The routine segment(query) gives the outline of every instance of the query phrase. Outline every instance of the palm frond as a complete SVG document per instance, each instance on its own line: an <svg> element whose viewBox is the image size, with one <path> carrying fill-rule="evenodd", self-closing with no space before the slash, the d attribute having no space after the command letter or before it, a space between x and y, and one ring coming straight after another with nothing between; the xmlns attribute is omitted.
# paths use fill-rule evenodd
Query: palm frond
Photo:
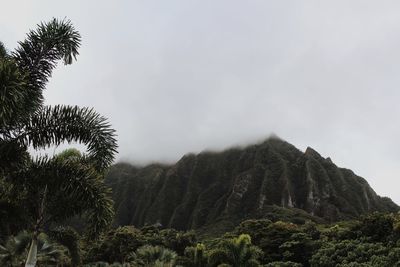
<svg viewBox="0 0 400 267"><path fill-rule="evenodd" d="M7 50L3 43L0 41L0 59L3 59L7 57L8 55Z"/></svg>
<svg viewBox="0 0 400 267"><path fill-rule="evenodd" d="M228 262L230 262L230 258L227 251L222 249L215 249L210 252L209 258L209 262L211 266L216 266L221 263Z"/></svg>
<svg viewBox="0 0 400 267"><path fill-rule="evenodd" d="M175 261L177 256L176 252L161 246L157 246L145 245L138 248L135 252L130 254L132 261L135 266L172 266Z"/></svg>
<svg viewBox="0 0 400 267"><path fill-rule="evenodd" d="M59 60L63 60L65 64L71 64L78 54L78 50L81 38L78 32L74 28L69 20L60 20L54 19L49 22L39 24L37 30L31 30L24 41L19 43L19 46L9 57L3 44L0 44L0 130L6 125L16 124L22 118L34 113L43 103L43 91L48 80L51 76L53 70Z"/></svg>
<svg viewBox="0 0 400 267"><path fill-rule="evenodd" d="M74 28L72 24L69 20L60 20L53 18L50 22L38 24L36 30L31 30L27 35L26 40L19 42L19 46L12 55L16 60L19 67L27 71L29 74L32 85L38 86L39 89L43 89L56 65L57 61L63 60L65 64L71 64L74 58L76 59L81 41L81 36Z"/></svg>
<svg viewBox="0 0 400 267"><path fill-rule="evenodd" d="M27 116L34 111L34 108L39 104L30 105L32 100L38 97L36 92L31 93L28 87L28 82L26 74L22 71L19 68L14 61L7 58L1 58L3 56L0 55L0 124L0 130L4 130L6 126L14 125L21 119ZM1 50L0 54L2 54Z"/></svg>
<svg viewBox="0 0 400 267"><path fill-rule="evenodd" d="M15 245L14 250L16 255L20 255L25 252L25 251L28 247L31 241L32 235L25 231L21 231L14 239L15 239Z"/></svg>
<svg viewBox="0 0 400 267"><path fill-rule="evenodd" d="M117 146L115 136L115 132L105 118L101 116L92 109L88 108L80 108L76 106L68 106L59 105L52 107L48 106L44 108L30 119L25 128L25 132L18 139L23 145L27 146L32 145L34 149L45 148L51 145L58 145L64 142L78 142L86 144L89 153L89 157L95 165L97 169L101 170L107 168L113 161Z"/></svg>
<svg viewBox="0 0 400 267"><path fill-rule="evenodd" d="M5 176L5 173L20 169L26 162L29 158L29 154L28 154L26 146L17 142L14 140L3 140L2 141L0 137L0 176Z"/></svg>
<svg viewBox="0 0 400 267"><path fill-rule="evenodd" d="M91 167L82 164L76 161L67 161L45 158L39 158L31 163L29 167L16 174L11 180L17 184L23 184L29 194L37 195L40 188L47 187L48 191L45 208L46 218L52 221L57 221L61 222L66 219L76 215L80 215L86 212L89 214L88 225L88 237L94 238L109 226L113 218L113 202L111 198L111 191L105 184L98 172ZM33 196L28 196L27 200L36 198ZM39 202L31 204L38 206Z"/></svg>

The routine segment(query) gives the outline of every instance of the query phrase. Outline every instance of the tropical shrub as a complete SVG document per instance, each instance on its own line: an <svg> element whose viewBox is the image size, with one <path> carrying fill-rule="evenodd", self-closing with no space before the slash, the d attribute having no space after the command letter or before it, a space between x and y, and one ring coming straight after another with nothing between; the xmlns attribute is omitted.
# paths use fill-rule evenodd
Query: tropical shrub
<svg viewBox="0 0 400 267"><path fill-rule="evenodd" d="M246 234L242 234L239 237L231 239L223 240L220 245L209 253L209 262L210 266L221 266L244 267L253 267L260 266L259 260L263 254L261 250L257 246L252 245L250 236Z"/></svg>
<svg viewBox="0 0 400 267"><path fill-rule="evenodd" d="M398 248L390 248L381 243L366 243L359 240L345 240L343 241L337 241L325 242L323 246L310 258L311 266L320 267L350 266L400 266L400 256Z"/></svg>
<svg viewBox="0 0 400 267"><path fill-rule="evenodd" d="M101 261L110 263L117 262L126 262L129 255L134 252L140 247L146 244L145 238L139 229L131 226L124 226L110 231L101 237L99 241L89 247L85 261L88 262L96 262Z"/></svg>
<svg viewBox="0 0 400 267"><path fill-rule="evenodd" d="M177 253L169 249L159 246L152 246L146 245L137 249L136 252L131 253L128 258L133 266L155 267L157 266L170 267L174 266L177 257Z"/></svg>

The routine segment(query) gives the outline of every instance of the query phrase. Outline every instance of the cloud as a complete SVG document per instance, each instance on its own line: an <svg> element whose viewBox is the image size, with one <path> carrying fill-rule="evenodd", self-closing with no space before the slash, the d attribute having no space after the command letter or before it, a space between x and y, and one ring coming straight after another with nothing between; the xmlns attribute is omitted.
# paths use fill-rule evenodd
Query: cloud
<svg viewBox="0 0 400 267"><path fill-rule="evenodd" d="M400 204L398 170L400 127L396 120L400 114L398 62L400 62L400 20L398 16L400 5L397 1L339 1L328 2L314 1L220 1L79 1L57 2L53 1L23 2L26 7L22 13L20 3L10 1L5 4L5 16L0 17L2 39L10 49L38 22L53 17L69 17L83 36L83 44L78 62L68 67L58 67L46 91L47 104L62 103L93 107L109 119L118 132L120 158L142 163L152 161L175 161L188 152L198 152L208 148L221 149L234 144L251 142L267 136L273 132L302 149L309 146L330 157L340 166L350 168L367 179L379 194L390 196Z"/></svg>

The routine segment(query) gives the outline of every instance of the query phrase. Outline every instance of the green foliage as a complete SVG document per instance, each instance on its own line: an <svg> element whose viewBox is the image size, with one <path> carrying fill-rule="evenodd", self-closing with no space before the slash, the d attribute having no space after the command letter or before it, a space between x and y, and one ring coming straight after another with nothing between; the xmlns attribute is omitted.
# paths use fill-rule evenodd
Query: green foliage
<svg viewBox="0 0 400 267"><path fill-rule="evenodd" d="M12 203L10 200L13 196L8 188L8 184L4 182L4 181L0 176L0 243L4 242L10 235L17 233L28 227L28 223L25 216L25 209L18 203L15 201L18 200L18 196L14 196Z"/></svg>
<svg viewBox="0 0 400 267"><path fill-rule="evenodd" d="M303 265L299 263L287 261L276 261L274 262L269 263L265 265L263 266L265 267L303 267Z"/></svg>
<svg viewBox="0 0 400 267"><path fill-rule="evenodd" d="M263 220L247 220L239 224L240 225L236 228L236 232L240 234L248 234L251 236L253 244L258 244L262 241L261 240L265 238L265 233L269 230L272 223L272 221L265 219L261 219Z"/></svg>
<svg viewBox="0 0 400 267"><path fill-rule="evenodd" d="M308 234L304 233L295 233L284 243L279 247L282 252L283 260L288 261L297 262L295 263L300 263L304 266L310 266L309 260L315 251L319 246L319 242L313 240Z"/></svg>
<svg viewBox="0 0 400 267"><path fill-rule="evenodd" d="M309 222L300 227L294 224L280 221L273 223L269 220L248 220L241 223L235 230L238 233L245 233L250 235L254 244L263 250L264 254L262 260L263 262L288 261L300 263L305 266L309 266L309 259L317 247L318 249L320 233L317 229L315 223Z"/></svg>
<svg viewBox="0 0 400 267"><path fill-rule="evenodd" d="M78 54L78 50L81 40L80 34L75 30L70 21L53 19L49 22L39 24L36 30L32 30L27 34L27 38L23 41L19 43L19 47L12 53L12 57L15 61L19 69L26 75L27 93L25 98L20 101L16 101L18 104L18 110L25 110L33 112L37 110L42 105L43 99L42 92L58 61L63 60L65 64L71 64Z"/></svg>
<svg viewBox="0 0 400 267"><path fill-rule="evenodd" d="M175 252L179 255L183 256L186 248L196 244L196 237L193 232L184 232L173 229L162 229L162 230L155 226L146 226L140 229L129 226L124 226L110 231L102 236L99 241L92 246L89 246L87 255L86 262L102 261L111 263L114 262L127 262L130 255L140 247L146 245L150 245L154 247L163 247Z"/></svg>
<svg viewBox="0 0 400 267"><path fill-rule="evenodd" d="M63 162L68 161L79 161L81 160L83 156L81 152L78 149L74 148L68 148L70 149L66 149L56 155L55 154L55 159L56 159Z"/></svg>
<svg viewBox="0 0 400 267"><path fill-rule="evenodd" d="M183 255L185 251L185 248L188 247L193 246L196 242L196 237L194 232L193 231L185 232L179 231L172 229L163 229L165 230L161 230L159 234L162 239L162 245L172 250L176 251L179 255Z"/></svg>
<svg viewBox="0 0 400 267"><path fill-rule="evenodd" d="M115 131L111 129L105 118L101 116L92 109L88 108L81 108L77 106L69 106L57 105L53 107L42 107L41 112L32 116L25 126L24 130L25 132L17 137L16 140L26 146L32 145L35 149L45 148L51 145L58 145L64 142L79 142L87 145L88 157L98 170L103 170L109 166L113 160L117 145L114 137Z"/></svg>
<svg viewBox="0 0 400 267"><path fill-rule="evenodd" d="M258 233L259 237L258 236L259 242L255 242L254 244L261 248L264 253L263 261L266 262L278 261L282 259L282 251L281 246L288 240L289 240L292 235L300 232L300 227L291 223L281 222L283 221L279 221L269 225L268 230Z"/></svg>
<svg viewBox="0 0 400 267"><path fill-rule="evenodd" d="M129 255L137 249L145 244L145 238L139 229L135 228L131 226L124 226L111 231L106 234L95 244L89 248L87 255L86 261L91 262L102 261L111 263L116 262L126 262Z"/></svg>
<svg viewBox="0 0 400 267"><path fill-rule="evenodd" d="M128 263L120 264L122 263L114 263L110 264L106 262L94 262L96 263L91 263L83 265L85 267L130 267L132 266Z"/></svg>
<svg viewBox="0 0 400 267"><path fill-rule="evenodd" d="M215 249L210 252L209 256L209 260L210 266L223 266L223 264L234 267L255 267L260 265L259 259L262 255L262 251L256 246L252 245L250 235L243 234L236 238L221 241L223 242Z"/></svg>
<svg viewBox="0 0 400 267"><path fill-rule="evenodd" d="M49 232L49 235L51 239L67 248L71 261L71 265L74 266L78 266L81 262L81 253L79 245L79 241L80 237L75 230L69 227L65 227L59 226Z"/></svg>
<svg viewBox="0 0 400 267"><path fill-rule="evenodd" d="M314 266L328 267L345 266L381 266L385 267L400 266L400 241L395 241L391 238L384 242L372 242L369 231L348 234L354 228L368 222L369 229L378 228L381 223L389 217L393 219L393 231L396 232L399 215L395 214L384 214L382 221L376 218L377 214L372 214L369 219L362 217L360 221L342 222L336 225L317 225L311 222L303 225L296 225L291 223L279 221L274 223L268 220L248 220L241 223L234 231L217 238L204 240L200 243L192 243L196 239L193 232L183 232L172 229L160 229L159 225L146 226L140 229L129 226L120 227L105 234L96 242L75 242L80 238L72 229L60 227L53 229L50 233L51 240L56 241L64 246L54 246L62 256L61 258L67 266L79 262L73 260L72 251L76 250L81 251L79 243L83 246L83 262L88 266L162 266L191 267L254 266L282 267L291 266L299 267ZM20 251L26 252L29 241L29 236ZM3 248L4 259L10 258ZM179 255L178 250L185 246L184 252ZM23 260L22 256L13 258Z"/></svg>
<svg viewBox="0 0 400 267"><path fill-rule="evenodd" d="M337 223L339 224L330 225L326 225L321 231L322 236L321 238L332 241L333 240L337 240L356 239L358 234L354 231L352 231L352 227L354 226L354 223L351 223L350 226L346 225L341 224L343 223Z"/></svg>
<svg viewBox="0 0 400 267"><path fill-rule="evenodd" d="M350 266L400 266L399 248L390 248L381 243L366 243L359 240L345 240L343 241L337 241L325 242L323 246L313 255L310 261L312 266L319 267Z"/></svg>
<svg viewBox="0 0 400 267"><path fill-rule="evenodd" d="M194 247L187 247L185 250L184 257L181 257L177 258L176 264L179 266L192 267L207 267L208 265L208 253L205 246L201 243L199 243Z"/></svg>
<svg viewBox="0 0 400 267"><path fill-rule="evenodd" d="M20 195L20 199L14 204L24 207L26 211L26 216L32 228L38 219L38 211L42 206L41 224L53 222L62 222L66 219L78 214L82 214L88 211L89 223L88 236L92 238L96 236L110 224L113 218L113 205L110 195L110 189L105 186L100 175L92 168L76 161L63 161L59 158L51 159L42 158L37 161L33 161L25 168L11 174L9 181L13 195Z"/></svg>
<svg viewBox="0 0 400 267"><path fill-rule="evenodd" d="M28 89L28 81L27 76L18 66L15 61L9 57L0 57L0 103L2 108L0 110L0 129L4 128L8 125L11 125L15 123L13 119L17 120L20 119L25 118L32 112L32 108L27 106L29 99L29 93L31 93Z"/></svg>
<svg viewBox="0 0 400 267"><path fill-rule="evenodd" d="M29 32L26 39L19 43L19 47L9 55L1 43L0 70L0 149L0 201L6 208L7 216L11 206L27 210L19 225L30 227L35 232L49 222L59 222L77 214L89 212L89 236L94 237L110 223L113 217L111 200L109 196L110 192L102 182L101 174L112 162L116 149L115 133L106 120L92 109L66 106L43 107L43 91L58 61L63 60L65 64L71 64L78 54L80 43L80 36L69 21L54 19L47 23L41 23L37 29ZM26 148L30 146L37 149L72 141L80 142L87 145L88 155L79 155L75 161L61 159L70 156L65 154L54 159L43 158L31 159ZM10 226L5 225L6 229L12 230Z"/></svg>
<svg viewBox="0 0 400 267"><path fill-rule="evenodd" d="M75 30L70 21L54 19L47 23L41 23L36 30L30 31L25 40L19 43L19 47L9 56L5 56L5 47L2 45L0 61L0 99L0 130L7 126L16 125L26 119L40 108L43 102L43 96L42 92L56 65L59 60L63 60L65 64L71 64L73 59L78 55L78 49L80 45L80 34Z"/></svg>
<svg viewBox="0 0 400 267"><path fill-rule="evenodd" d="M396 241L399 237L398 233L395 229L395 223L396 217L391 214L385 214L376 212L371 214L362 216L360 219L360 222L351 229L352 231L357 232L360 237L366 237L370 241L375 242L379 242Z"/></svg>
<svg viewBox="0 0 400 267"><path fill-rule="evenodd" d="M303 228L303 232L307 234L314 240L318 240L320 237L321 236L321 232L317 229L317 224L311 221L307 221L302 228Z"/></svg>
<svg viewBox="0 0 400 267"><path fill-rule="evenodd" d="M25 231L24 231L15 236L10 236L4 244L5 245L0 245L0 262L2 266L15 266L23 262L22 254L26 252L26 250L29 245L31 240L31 236Z"/></svg>
<svg viewBox="0 0 400 267"><path fill-rule="evenodd" d="M71 64L78 54L81 38L79 33L75 30L70 21L53 19L49 22L39 24L36 30L31 30L24 41L20 42L17 49L9 54L2 43L0 43L0 203L2 215L10 216L9 222L0 219L1 235L11 234L21 228L27 228L32 231L32 244L27 257L27 264L36 265L36 241L43 229L47 230L50 224L61 223L68 218L85 213L88 217L88 238L94 238L109 226L113 218L113 203L110 197L110 191L103 182L102 175L113 161L116 148L115 132L106 120L92 109L58 105L53 107L43 105L43 91L58 61L62 60L66 64ZM55 158L40 157L33 159L28 152L28 147L39 149L74 141L87 145L88 155L67 152ZM69 247L74 266L79 263L77 244L70 243L74 237L72 231L60 231L55 237L65 234L59 241ZM51 251L51 246L45 244L39 249L49 252L39 260L47 265L57 263L61 260L52 261L58 251ZM13 208L23 212L19 219L11 212ZM20 219L16 228L10 225Z"/></svg>
<svg viewBox="0 0 400 267"><path fill-rule="evenodd" d="M8 56L7 53L7 51L3 43L0 41L0 59L3 59Z"/></svg>
<svg viewBox="0 0 400 267"><path fill-rule="evenodd" d="M159 246L154 246L146 245L137 249L136 252L131 253L128 258L134 266L156 267L157 266L171 267L174 266L177 255L175 251Z"/></svg>
<svg viewBox="0 0 400 267"><path fill-rule="evenodd" d="M24 231L15 236L10 236L4 245L0 245L0 262L1 266L20 266L24 264L28 249L31 241L32 236L29 232ZM38 254L37 259L38 261L37 266L54 266L57 264L69 264L69 261L64 249L58 245L51 242L45 234L38 235Z"/></svg>

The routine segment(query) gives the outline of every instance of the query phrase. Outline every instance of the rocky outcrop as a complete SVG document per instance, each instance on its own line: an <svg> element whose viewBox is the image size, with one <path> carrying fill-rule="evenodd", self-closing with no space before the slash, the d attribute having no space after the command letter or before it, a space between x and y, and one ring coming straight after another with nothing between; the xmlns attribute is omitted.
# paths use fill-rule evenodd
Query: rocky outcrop
<svg viewBox="0 0 400 267"><path fill-rule="evenodd" d="M147 224L160 223L164 226L180 229L196 229L224 218L228 220L237 221L247 218L259 218L271 213L272 205L293 209L300 209L329 221L352 218L371 211L396 211L399 207L389 199L378 196L363 178L356 175L350 170L337 167L329 158L325 159L315 150L308 148L304 153L288 143L277 138L271 138L262 143L242 148L234 148L221 152L204 152L197 155L191 154L185 156L175 164L171 166L153 164L142 168L138 168L128 164L117 164L112 167L106 179L107 183L113 188L113 195L116 206L116 223L120 225L132 224L138 226Z"/></svg>

